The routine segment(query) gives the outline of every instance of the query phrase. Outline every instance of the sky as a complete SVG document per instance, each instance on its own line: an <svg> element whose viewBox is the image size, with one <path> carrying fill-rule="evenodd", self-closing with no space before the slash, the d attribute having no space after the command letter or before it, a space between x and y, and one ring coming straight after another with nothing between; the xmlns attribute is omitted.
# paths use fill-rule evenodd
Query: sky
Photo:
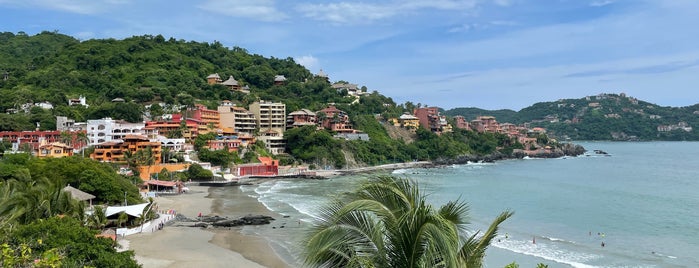
<svg viewBox="0 0 699 268"><path fill-rule="evenodd" d="M604 93L620 93L663 106L681 107L699 103L699 0L331 0L202 0L198 1L102 0L0 0L0 31L23 32L33 35L43 31L55 31L83 40L107 38L120 39L136 35L162 35L167 38L210 43L217 41L230 48L236 46L266 57L293 58L313 73L323 70L331 81L349 81L389 97L398 103L408 102L447 109L466 107L519 110L535 103L568 98L577 98Z"/></svg>

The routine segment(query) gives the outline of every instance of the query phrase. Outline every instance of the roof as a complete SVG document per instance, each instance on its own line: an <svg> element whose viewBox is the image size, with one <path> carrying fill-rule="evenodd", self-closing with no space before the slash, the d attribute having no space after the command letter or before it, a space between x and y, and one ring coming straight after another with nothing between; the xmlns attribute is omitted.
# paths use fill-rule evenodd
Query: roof
<svg viewBox="0 0 699 268"><path fill-rule="evenodd" d="M399 118L403 120L405 120L418 119L418 118L412 115L408 114L404 114L399 117Z"/></svg>
<svg viewBox="0 0 699 268"><path fill-rule="evenodd" d="M135 205L127 206L108 206L105 212L105 216L109 217L109 216L123 212L124 212L129 215L135 217L140 217L143 212L144 208L150 203L144 203Z"/></svg>
<svg viewBox="0 0 699 268"><path fill-rule="evenodd" d="M302 110L295 111L289 114L290 115L310 115L314 116L317 115L313 112L307 109L300 109Z"/></svg>
<svg viewBox="0 0 699 268"><path fill-rule="evenodd" d="M285 75L276 75L274 79L275 82L282 82L288 80L283 76Z"/></svg>
<svg viewBox="0 0 699 268"><path fill-rule="evenodd" d="M238 81L233 78L233 76L229 76L229 77L226 81L222 82L222 85L232 86L236 86L239 85Z"/></svg>
<svg viewBox="0 0 699 268"><path fill-rule="evenodd" d="M211 78L215 78L220 79L220 77L218 73L213 73L215 74L212 74L208 76L207 75L207 79Z"/></svg>
<svg viewBox="0 0 699 268"><path fill-rule="evenodd" d="M78 200L80 201L84 201L92 199L94 199L96 196L93 195L82 191L69 185L65 187L64 186L63 190L70 193L73 198Z"/></svg>
<svg viewBox="0 0 699 268"><path fill-rule="evenodd" d="M322 69L320 69L320 70L317 74L318 77L323 77L327 78L328 76L328 75L324 73Z"/></svg>
<svg viewBox="0 0 699 268"><path fill-rule="evenodd" d="M177 183L173 181L168 181L154 180L150 180L145 182L146 184L153 185L169 187L173 187L177 185Z"/></svg>

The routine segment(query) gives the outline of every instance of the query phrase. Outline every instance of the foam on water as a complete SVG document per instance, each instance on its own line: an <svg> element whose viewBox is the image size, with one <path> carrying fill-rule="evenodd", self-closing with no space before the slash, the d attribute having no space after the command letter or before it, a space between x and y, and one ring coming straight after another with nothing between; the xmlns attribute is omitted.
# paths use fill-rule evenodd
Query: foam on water
<svg viewBox="0 0 699 268"><path fill-rule="evenodd" d="M503 237L493 242L491 246L508 250L517 253L537 257L551 261L568 265L579 268L592 268L597 266L590 265L583 263L599 259L601 256L593 254L567 251L551 244L539 242L534 245L531 240L506 239Z"/></svg>

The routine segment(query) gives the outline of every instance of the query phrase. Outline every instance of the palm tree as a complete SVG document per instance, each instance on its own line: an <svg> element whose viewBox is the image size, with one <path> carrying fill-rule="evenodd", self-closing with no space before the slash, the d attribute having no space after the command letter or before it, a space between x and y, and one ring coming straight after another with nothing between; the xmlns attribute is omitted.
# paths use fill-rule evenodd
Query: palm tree
<svg viewBox="0 0 699 268"><path fill-rule="evenodd" d="M108 220L106 215L106 211L104 210L102 206L95 206L93 213L88 219L87 225L91 228L99 230L101 230L108 224Z"/></svg>
<svg viewBox="0 0 699 268"><path fill-rule="evenodd" d="M438 209L427 203L426 196L420 193L416 182L390 176L379 176L366 182L356 191L336 200L321 210L317 222L307 237L303 254L307 265L314 267L480 267L484 256L485 250L497 233L498 225L511 216L512 212L504 212L497 217L488 230L480 237L477 232L467 237L466 231L468 208L466 203L459 200L449 202Z"/></svg>
<svg viewBox="0 0 699 268"><path fill-rule="evenodd" d="M77 133L77 137L76 141L79 146L81 146L82 157L84 158L85 149L86 149L89 143L89 137L88 139L87 134L85 131L81 131Z"/></svg>
<svg viewBox="0 0 699 268"><path fill-rule="evenodd" d="M62 131L61 133L60 131L60 142L61 142L68 145L72 145L72 135L70 132L66 131Z"/></svg>

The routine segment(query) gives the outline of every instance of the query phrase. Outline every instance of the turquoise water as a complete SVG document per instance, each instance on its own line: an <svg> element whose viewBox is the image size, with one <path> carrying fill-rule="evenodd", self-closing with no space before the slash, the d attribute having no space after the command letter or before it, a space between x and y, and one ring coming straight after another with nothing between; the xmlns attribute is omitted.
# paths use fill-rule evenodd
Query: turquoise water
<svg viewBox="0 0 699 268"><path fill-rule="evenodd" d="M699 142L652 142L638 143L580 142L589 151L596 149L608 152L611 156L583 156L571 158L510 160L493 163L458 165L439 168L399 170L395 174L417 180L431 202L437 205L459 198L470 203L471 230L485 230L490 221L501 212L508 209L515 212L514 216L503 223L499 238L490 248L485 262L485 267L501 267L515 260L522 267L532 267L541 262L553 267L699 267ZM298 252L298 239L313 218L314 209L339 193L350 191L357 183L359 177L343 177L329 180L284 180L243 187L243 191L255 196L269 208L289 217L285 223L288 228L248 227L243 231L260 234L272 240L280 253L292 261Z"/></svg>

